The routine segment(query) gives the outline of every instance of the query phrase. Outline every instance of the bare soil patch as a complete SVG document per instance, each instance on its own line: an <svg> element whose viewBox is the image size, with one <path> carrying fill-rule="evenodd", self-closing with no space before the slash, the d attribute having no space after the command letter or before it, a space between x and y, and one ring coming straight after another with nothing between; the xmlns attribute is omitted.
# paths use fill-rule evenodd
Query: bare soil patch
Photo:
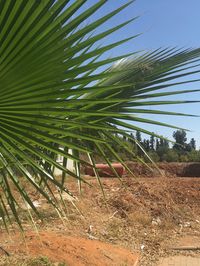
<svg viewBox="0 0 200 266"><path fill-rule="evenodd" d="M89 265L99 266L106 265L104 266L113 265L136 265L138 258L138 256L134 254L130 251L126 249L106 243L95 240L84 239L84 238L66 236L65 232L61 233L44 230L36 234L36 232L27 232L23 239L19 234L11 235L10 241L7 244L7 251L11 254L17 254L23 257L27 255L35 257L39 255L44 257L48 257L52 262L56 263L62 263L68 265L84 266Z"/></svg>

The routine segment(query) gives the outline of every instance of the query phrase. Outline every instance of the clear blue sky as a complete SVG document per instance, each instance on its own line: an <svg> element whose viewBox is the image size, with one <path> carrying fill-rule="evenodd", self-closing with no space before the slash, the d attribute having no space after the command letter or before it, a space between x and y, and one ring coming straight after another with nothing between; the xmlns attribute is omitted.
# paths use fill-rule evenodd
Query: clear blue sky
<svg viewBox="0 0 200 266"><path fill-rule="evenodd" d="M147 50L156 49L160 47L200 47L200 34L199 30L200 24L200 18L199 14L200 8L200 0L136 0L132 5L127 8L121 13L104 25L104 29L109 28L117 24L135 16L140 16L140 18L135 21L124 29L119 31L114 36L106 38L105 42L110 42L121 38L125 38L131 35L139 33L144 33L140 36L133 40L128 44L122 46L109 53L112 55L140 50ZM193 118L161 116L151 116L151 118L156 118L161 120L164 122L169 122L181 127L190 129L192 132L187 133L188 140L193 137L197 140L197 149L200 145L200 118ZM189 104L187 105L172 105L161 109L200 115L200 104ZM127 2L126 0L108 0L106 5L93 16L96 18L105 15L105 9L108 12ZM157 133L164 135L172 139L173 130L166 128L154 127L147 125L146 128ZM178 96L178 99L183 99L200 100L200 93L196 93L192 95ZM200 89L200 83L196 83L192 85L182 85L181 89ZM98 1L92 0L88 0L86 6Z"/></svg>

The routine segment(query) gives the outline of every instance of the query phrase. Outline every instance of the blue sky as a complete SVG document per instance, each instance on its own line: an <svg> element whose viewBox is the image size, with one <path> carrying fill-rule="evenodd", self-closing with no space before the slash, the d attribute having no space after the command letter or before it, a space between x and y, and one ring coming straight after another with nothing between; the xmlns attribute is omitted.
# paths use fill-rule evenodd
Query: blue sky
<svg viewBox="0 0 200 266"><path fill-rule="evenodd" d="M103 42L111 42L139 33L143 34L129 43L117 48L111 52L109 52L112 56L134 51L156 49L160 47L181 47L185 48L192 47L200 47L200 36L199 32L200 20L199 12L200 8L200 0L137 0L118 15L103 26L104 28L109 28L119 23L138 15L141 17L138 19L124 29L117 32L112 37L108 37ZM181 127L190 129L192 132L186 133L189 141L193 136L197 142L197 146L199 149L200 143L200 118L159 116L151 116L151 118L156 118L168 123L172 123ZM168 107L161 108L170 111L175 111L200 115L200 104L189 104L187 105L172 105ZM100 17L105 14L105 8L107 13L108 12L127 2L126 0L108 0L106 5L95 14L94 18ZM147 125L146 128L151 131L161 134L172 139L173 130L167 128L155 127ZM200 93L196 93L192 95L178 96L178 99L184 99L196 100L200 99ZM196 84L181 85L180 89L200 89L200 83L194 83ZM86 6L92 4L97 1L92 0L88 0ZM200 75L194 78L200 78Z"/></svg>

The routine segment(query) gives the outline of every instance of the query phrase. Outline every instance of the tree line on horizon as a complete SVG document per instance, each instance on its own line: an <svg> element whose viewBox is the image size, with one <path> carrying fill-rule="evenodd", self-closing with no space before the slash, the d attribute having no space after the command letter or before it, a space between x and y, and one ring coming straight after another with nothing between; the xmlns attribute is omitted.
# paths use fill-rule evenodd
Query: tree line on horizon
<svg viewBox="0 0 200 266"><path fill-rule="evenodd" d="M173 142L168 140L164 138L156 138L153 134L148 138L142 138L142 135L140 131L136 131L135 133L130 133L130 137L124 136L122 137L124 142L126 142L129 147L135 154L143 159L147 162L148 160L148 156L152 158L156 162L200 162L200 150L197 150L196 145L196 140L192 137L188 142L186 131L182 130L175 130L172 135L174 140ZM126 159L133 159L124 151L120 150L119 153ZM146 156L143 151L144 149L146 153Z"/></svg>

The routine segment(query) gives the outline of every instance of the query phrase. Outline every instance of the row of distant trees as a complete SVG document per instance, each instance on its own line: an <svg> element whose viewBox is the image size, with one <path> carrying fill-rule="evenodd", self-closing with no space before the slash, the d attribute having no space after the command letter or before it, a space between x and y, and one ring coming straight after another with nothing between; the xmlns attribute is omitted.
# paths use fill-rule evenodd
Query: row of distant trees
<svg viewBox="0 0 200 266"><path fill-rule="evenodd" d="M200 150L196 150L196 142L194 138L192 138L187 142L187 136L185 130L178 130L173 132L173 137L174 141L170 142L166 139L162 138L158 138L152 135L148 138L142 138L141 132L137 131L135 134L131 133L129 138L124 136L123 141L127 142L134 153L138 156L143 157L146 161L148 154L154 161L159 162L200 162ZM123 156L127 159L131 159L129 155L124 152ZM143 150L147 151L145 156Z"/></svg>

